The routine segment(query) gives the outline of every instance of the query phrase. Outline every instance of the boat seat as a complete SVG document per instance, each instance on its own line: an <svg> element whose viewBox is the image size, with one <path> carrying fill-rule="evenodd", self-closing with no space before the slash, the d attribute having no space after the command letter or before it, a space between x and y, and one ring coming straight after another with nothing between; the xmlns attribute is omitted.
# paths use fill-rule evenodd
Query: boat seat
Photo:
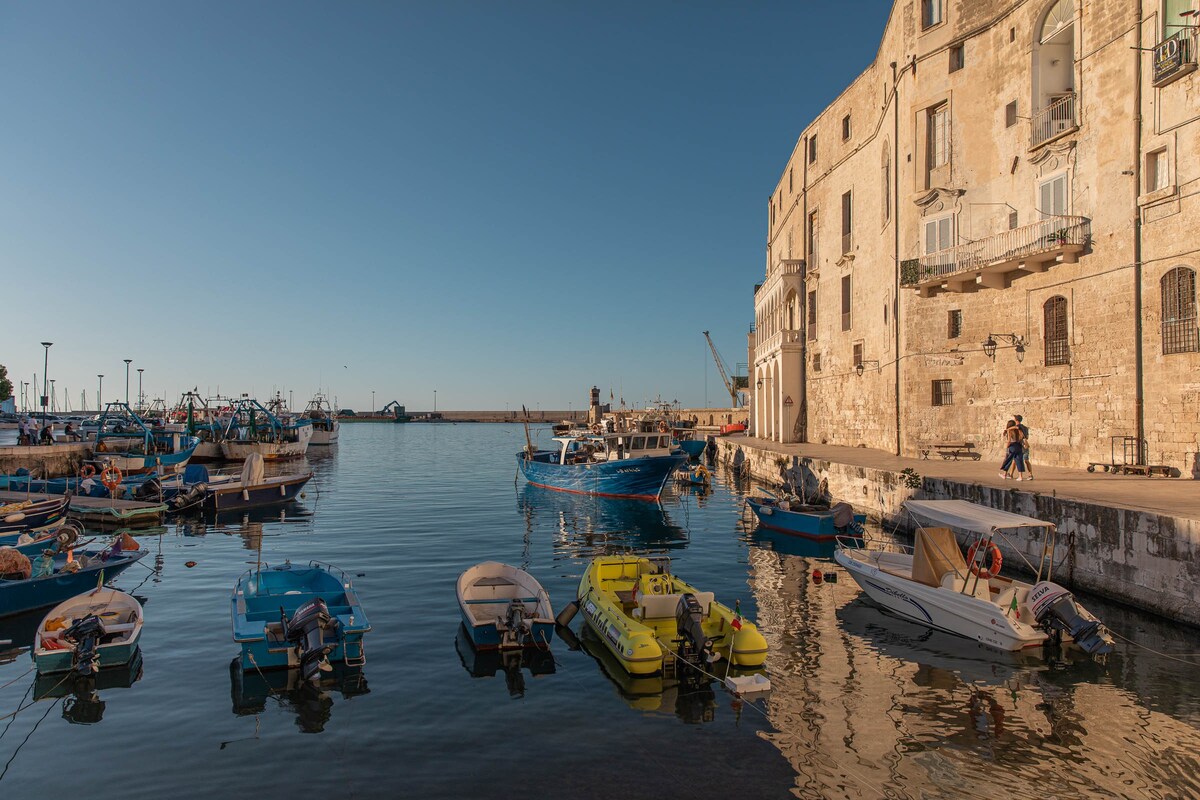
<svg viewBox="0 0 1200 800"><path fill-rule="evenodd" d="M474 582L474 585L479 586L509 586L514 585L512 581L506 578L500 577L485 577Z"/></svg>
<svg viewBox="0 0 1200 800"><path fill-rule="evenodd" d="M674 617L682 595L677 593L658 595L641 595L639 607L642 619L657 619Z"/></svg>
<svg viewBox="0 0 1200 800"><path fill-rule="evenodd" d="M489 598L465 600L464 603L468 605L481 604L507 604L512 602L525 603L537 603L537 597L499 598Z"/></svg>

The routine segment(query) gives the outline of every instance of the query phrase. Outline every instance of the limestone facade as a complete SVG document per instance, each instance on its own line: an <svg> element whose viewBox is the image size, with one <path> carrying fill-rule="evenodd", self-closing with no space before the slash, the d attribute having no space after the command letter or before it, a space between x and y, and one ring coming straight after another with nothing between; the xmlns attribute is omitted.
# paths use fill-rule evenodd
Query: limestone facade
<svg viewBox="0 0 1200 800"><path fill-rule="evenodd" d="M1186 477L1200 477L1200 334L1197 327L1196 274L1200 267L1200 74L1195 73L1197 0L896 0L874 62L802 132L769 200L766 277L755 293L755 325L749 341L754 433L767 439L870 446L912 456L936 442L971 441L988 458L1000 458L1002 424L1014 414L1024 414L1036 462L1070 467L1108 461L1129 458L1174 466Z"/></svg>

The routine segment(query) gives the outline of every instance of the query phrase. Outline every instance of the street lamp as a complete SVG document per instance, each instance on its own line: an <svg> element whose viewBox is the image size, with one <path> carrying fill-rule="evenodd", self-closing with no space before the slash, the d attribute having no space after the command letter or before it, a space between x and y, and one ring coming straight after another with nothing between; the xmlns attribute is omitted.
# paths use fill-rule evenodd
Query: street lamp
<svg viewBox="0 0 1200 800"><path fill-rule="evenodd" d="M97 408L98 412L102 413L104 409L104 406L102 398L102 387L104 375L99 373L97 376L99 380L98 386L97 403Z"/></svg>
<svg viewBox="0 0 1200 800"><path fill-rule="evenodd" d="M139 373L139 384L138 388L139 412L144 406L144 396L142 388L143 384L143 376L144 368L140 368L136 371Z"/></svg>
<svg viewBox="0 0 1200 800"><path fill-rule="evenodd" d="M126 366L125 397L125 403L128 407L129 399L129 366L132 360L127 358L124 362Z"/></svg>
<svg viewBox="0 0 1200 800"><path fill-rule="evenodd" d="M374 416L375 410L375 390L371 390L372 398L372 413Z"/></svg>
<svg viewBox="0 0 1200 800"><path fill-rule="evenodd" d="M985 355L994 360L998 345L997 339L1013 344L1016 357L1018 362L1023 362L1025 351L1025 341L1022 336L1015 334L989 333L987 339L982 344Z"/></svg>
<svg viewBox="0 0 1200 800"><path fill-rule="evenodd" d="M867 360L865 361L860 361L856 364L855 369L856 373L860 377L863 375L867 365L871 365L876 369L880 368L878 360Z"/></svg>
<svg viewBox="0 0 1200 800"><path fill-rule="evenodd" d="M50 342L40 342L45 349L43 380L43 393L41 397L42 415L42 427L46 427L47 409L47 397L45 393L46 385L46 373L48 369L48 349L54 343Z"/></svg>

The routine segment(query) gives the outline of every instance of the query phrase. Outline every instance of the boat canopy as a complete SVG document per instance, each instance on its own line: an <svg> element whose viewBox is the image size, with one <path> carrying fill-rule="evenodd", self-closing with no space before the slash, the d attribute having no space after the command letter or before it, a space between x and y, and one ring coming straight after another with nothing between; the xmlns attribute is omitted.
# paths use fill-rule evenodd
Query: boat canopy
<svg viewBox="0 0 1200 800"><path fill-rule="evenodd" d="M1054 524L1040 520L980 505L963 500L910 500L903 503L903 507L920 520L934 524L973 532L982 535L1000 531L1011 531L1026 528L1042 528L1055 530Z"/></svg>

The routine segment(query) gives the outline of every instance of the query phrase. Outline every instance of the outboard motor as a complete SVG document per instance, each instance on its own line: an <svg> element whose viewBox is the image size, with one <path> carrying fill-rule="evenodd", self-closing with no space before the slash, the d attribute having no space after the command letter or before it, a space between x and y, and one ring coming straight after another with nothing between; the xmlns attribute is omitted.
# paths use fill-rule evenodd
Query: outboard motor
<svg viewBox="0 0 1200 800"><path fill-rule="evenodd" d="M505 644L518 644L533 636L524 603L514 600L509 605L506 611L504 622L503 638Z"/></svg>
<svg viewBox="0 0 1200 800"><path fill-rule="evenodd" d="M676 610L677 628L681 643L679 656L690 664L699 666L701 662L710 663L718 657L713 651L713 640L705 635L702 626L703 610L693 593L684 593L681 597Z"/></svg>
<svg viewBox="0 0 1200 800"><path fill-rule="evenodd" d="M297 651L302 680L309 680L314 678L320 670L331 671L333 667L328 663L327 655L334 648L324 644L324 632L336 626L323 599L317 598L299 607L290 620L285 617L283 621L286 640L294 645Z"/></svg>
<svg viewBox="0 0 1200 800"><path fill-rule="evenodd" d="M181 510L192 506L202 501L207 491L207 483L200 482L193 484L185 491L181 492L171 499L170 504L174 510Z"/></svg>
<svg viewBox="0 0 1200 800"><path fill-rule="evenodd" d="M1041 581L1033 587L1029 595L1029 606L1039 624L1047 631L1061 633L1066 631L1080 648L1093 655L1104 655L1112 652L1113 646L1112 640L1097 619L1084 609L1076 604L1071 593L1063 587L1048 581Z"/></svg>
<svg viewBox="0 0 1200 800"><path fill-rule="evenodd" d="M853 507L849 504L844 502L839 502L832 507L833 519L834 527L840 531L849 531L854 534L860 536L864 533L864 529L862 525L855 520Z"/></svg>
<svg viewBox="0 0 1200 800"><path fill-rule="evenodd" d="M81 676L91 676L100 668L98 648L101 638L106 632L102 622L96 615L91 614L76 622L63 632L62 638L74 644L73 663L73 670Z"/></svg>

